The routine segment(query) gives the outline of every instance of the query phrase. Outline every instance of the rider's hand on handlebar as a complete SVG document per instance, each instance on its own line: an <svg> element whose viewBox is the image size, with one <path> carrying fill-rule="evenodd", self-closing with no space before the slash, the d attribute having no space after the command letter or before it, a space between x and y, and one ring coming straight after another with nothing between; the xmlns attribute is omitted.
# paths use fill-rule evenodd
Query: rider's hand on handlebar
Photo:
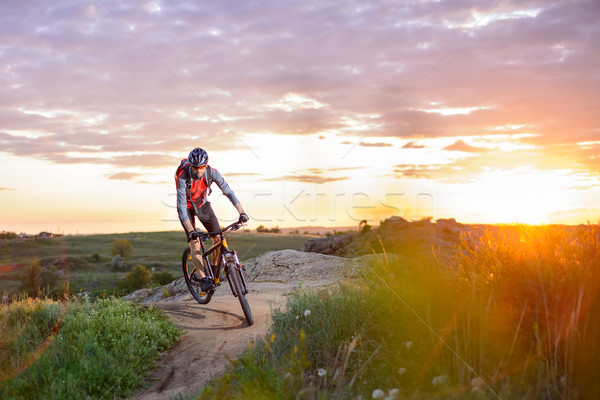
<svg viewBox="0 0 600 400"><path fill-rule="evenodd" d="M188 242L198 239L199 235L197 231L194 230L194 231L189 232L188 237Z"/></svg>
<svg viewBox="0 0 600 400"><path fill-rule="evenodd" d="M247 214L245 213L241 213L239 219L239 223L245 223L249 221L249 218Z"/></svg>

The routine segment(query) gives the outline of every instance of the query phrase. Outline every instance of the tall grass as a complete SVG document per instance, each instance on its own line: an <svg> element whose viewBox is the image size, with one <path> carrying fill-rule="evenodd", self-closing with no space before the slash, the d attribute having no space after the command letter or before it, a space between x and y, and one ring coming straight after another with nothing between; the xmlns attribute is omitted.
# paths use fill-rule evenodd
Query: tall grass
<svg viewBox="0 0 600 400"><path fill-rule="evenodd" d="M600 390L596 377L600 366L600 300L598 294L600 283L600 229L596 226L571 228L549 226L539 227L518 225L490 229L480 236L464 236L453 252L446 254L416 255L390 262L384 257L364 268L364 280L330 293L299 292L289 297L285 311L275 311L269 334L254 344L234 365L224 378L214 381L199 395L199 399L242 398L289 399L296 398L374 398L581 399L598 398Z"/></svg>
<svg viewBox="0 0 600 400"><path fill-rule="evenodd" d="M25 299L0 309L0 327L3 334L0 339L0 399L59 399L74 398L109 399L131 395L142 382L145 373L159 353L172 345L181 333L159 308L139 306L116 299L107 299L92 303L87 301L62 303L54 301Z"/></svg>

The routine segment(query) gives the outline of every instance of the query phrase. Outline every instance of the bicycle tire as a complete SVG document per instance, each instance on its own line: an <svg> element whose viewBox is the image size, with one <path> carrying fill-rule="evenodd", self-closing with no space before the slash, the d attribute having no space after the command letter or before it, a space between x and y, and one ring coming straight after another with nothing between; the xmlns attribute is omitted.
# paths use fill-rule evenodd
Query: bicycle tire
<svg viewBox="0 0 600 400"><path fill-rule="evenodd" d="M237 296L248 325L253 325L254 321L253 317L248 301L246 297L244 288L240 274L240 270L236 266L235 262L229 261L227 264L227 277L230 282L233 292L234 296ZM241 265L239 268L241 269Z"/></svg>
<svg viewBox="0 0 600 400"><path fill-rule="evenodd" d="M202 292L199 281L199 276L197 273L190 254L190 249L188 248L183 252L182 259L182 266L184 278L189 291L193 297L198 303L203 304L208 304L210 301L214 292L213 290L206 292Z"/></svg>

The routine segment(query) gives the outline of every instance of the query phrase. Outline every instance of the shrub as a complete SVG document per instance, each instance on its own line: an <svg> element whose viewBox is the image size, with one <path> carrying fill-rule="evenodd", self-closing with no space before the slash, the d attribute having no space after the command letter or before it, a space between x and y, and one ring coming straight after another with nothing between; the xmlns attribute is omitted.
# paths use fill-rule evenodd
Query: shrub
<svg viewBox="0 0 600 400"><path fill-rule="evenodd" d="M277 226L276 226L272 228L267 228L263 225L259 225L256 229L257 232L262 233L280 233L281 231L279 227Z"/></svg>
<svg viewBox="0 0 600 400"><path fill-rule="evenodd" d="M6 231L2 230L4 231L0 232L0 239L15 239L17 236L15 232Z"/></svg>
<svg viewBox="0 0 600 400"><path fill-rule="evenodd" d="M89 265L87 261L83 257L68 255L52 257L47 257L40 260L41 267L46 267L55 266L57 269L69 271L74 271L88 269Z"/></svg>
<svg viewBox="0 0 600 400"><path fill-rule="evenodd" d="M115 239L112 244L112 255L120 254L119 255L123 258L131 254L132 250L132 246L130 242L124 239Z"/></svg>
<svg viewBox="0 0 600 400"><path fill-rule="evenodd" d="M151 272L143 265L139 264L132 267L131 271L127 273L127 274L123 281L121 281L119 286L123 289L127 291L132 291L143 288L148 286L151 280Z"/></svg>
<svg viewBox="0 0 600 400"><path fill-rule="evenodd" d="M157 271L152 274L152 281L160 286L166 285L172 282L176 279L174 275L168 271Z"/></svg>
<svg viewBox="0 0 600 400"><path fill-rule="evenodd" d="M366 233L372 230L372 226L365 220L362 220L359 224L359 232L362 234Z"/></svg>
<svg viewBox="0 0 600 400"><path fill-rule="evenodd" d="M40 277L39 275L41 268L39 260L36 258L29 264L25 266L21 275L21 285L20 290L24 291L29 295L33 297L37 297L40 292Z"/></svg>

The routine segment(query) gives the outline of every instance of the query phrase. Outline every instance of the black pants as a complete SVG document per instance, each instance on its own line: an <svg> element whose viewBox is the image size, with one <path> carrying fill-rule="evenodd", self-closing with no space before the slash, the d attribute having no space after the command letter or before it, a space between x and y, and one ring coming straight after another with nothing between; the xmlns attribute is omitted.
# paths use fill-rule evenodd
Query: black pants
<svg viewBox="0 0 600 400"><path fill-rule="evenodd" d="M196 230L195 218L193 217L197 217L204 227L207 232L214 232L220 230L220 225L218 220L211 206L210 202L207 201L199 210L197 215L194 210L188 208L187 211L192 225ZM184 230L186 234L186 238L189 233L184 226Z"/></svg>

